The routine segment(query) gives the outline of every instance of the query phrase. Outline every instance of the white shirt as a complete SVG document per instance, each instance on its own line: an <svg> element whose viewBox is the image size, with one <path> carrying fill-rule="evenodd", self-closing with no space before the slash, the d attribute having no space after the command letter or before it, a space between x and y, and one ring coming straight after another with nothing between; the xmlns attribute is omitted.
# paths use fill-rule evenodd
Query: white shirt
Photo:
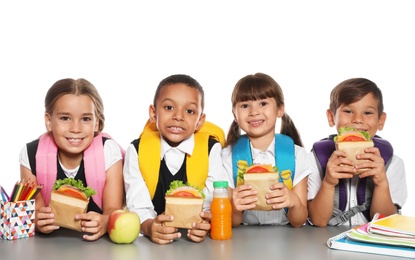
<svg viewBox="0 0 415 260"><path fill-rule="evenodd" d="M141 223L148 219L154 219L157 215L147 187L143 179L141 172L139 168L137 151L133 144L130 144L126 151L124 167L124 180L126 195L126 200L127 206L131 211L135 211L140 217ZM221 153L222 148L220 143L216 143L209 152L208 176L205 183L204 192L206 196L203 207L204 211L210 211L210 205L213 195L213 181L220 180L226 180L226 178L222 164ZM173 155L174 161L167 155L165 159L170 171L173 168L180 168L183 162L185 154L187 153L191 155L194 147L194 134L191 137L181 142L177 147L173 148L161 137L161 149L160 160L162 160L165 154L172 149L181 154L181 158L179 155ZM154 174L159 174L158 172Z"/></svg>
<svg viewBox="0 0 415 260"><path fill-rule="evenodd" d="M387 169L386 173L389 184L389 188L392 200L394 204L398 205L398 207L402 207L406 201L407 197L407 188L404 164L403 160L394 154ZM309 163L312 171L308 179L308 200L313 200L317 194L321 186L324 175L319 169L317 160L313 152L310 152L308 156ZM351 185L346 181L346 188L349 192L345 210L347 210L358 205L356 190L357 188L357 180L358 176L355 176L351 181ZM346 221L343 225L352 225L352 226L365 224L367 221L363 214L359 212L350 219L350 221Z"/></svg>

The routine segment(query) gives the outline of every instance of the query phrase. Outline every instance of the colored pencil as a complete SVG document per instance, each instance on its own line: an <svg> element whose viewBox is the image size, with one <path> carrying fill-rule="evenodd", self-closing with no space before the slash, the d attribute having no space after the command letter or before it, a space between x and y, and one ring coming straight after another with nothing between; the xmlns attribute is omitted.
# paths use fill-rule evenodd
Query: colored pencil
<svg viewBox="0 0 415 260"><path fill-rule="evenodd" d="M17 197L17 201L24 200L25 197L30 188L30 186L28 182L29 181L22 181L24 182L22 190L18 198Z"/></svg>
<svg viewBox="0 0 415 260"><path fill-rule="evenodd" d="M1 197L3 202L8 202L8 196L3 187L0 185L1 191Z"/></svg>
<svg viewBox="0 0 415 260"><path fill-rule="evenodd" d="M34 195L38 189L37 187L35 188L33 188L28 195L25 200L29 200L35 197L34 196Z"/></svg>
<svg viewBox="0 0 415 260"><path fill-rule="evenodd" d="M19 182L18 186L19 186L15 197L14 200L14 202L18 201L18 200L20 197L20 195L23 189L24 184L21 182Z"/></svg>
<svg viewBox="0 0 415 260"><path fill-rule="evenodd" d="M14 202L14 200L16 196L17 191L19 187L18 188L19 182L16 182L16 183L13 188L12 192L9 199L10 202Z"/></svg>
<svg viewBox="0 0 415 260"><path fill-rule="evenodd" d="M32 194L32 196L28 199L34 199L41 190L43 186L37 186L37 188L35 190L34 194Z"/></svg>

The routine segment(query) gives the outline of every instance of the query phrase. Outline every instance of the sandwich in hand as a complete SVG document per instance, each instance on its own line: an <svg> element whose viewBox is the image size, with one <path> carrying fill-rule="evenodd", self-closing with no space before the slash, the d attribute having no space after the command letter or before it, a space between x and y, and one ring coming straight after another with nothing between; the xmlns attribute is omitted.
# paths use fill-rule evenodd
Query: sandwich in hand
<svg viewBox="0 0 415 260"><path fill-rule="evenodd" d="M185 184L181 181L176 180L170 183L170 187L165 196L166 202L165 211L165 215L173 215L175 219L171 222L165 222L164 224L167 226L173 226L179 228L192 228L192 223L202 221L200 214L203 209L203 204L205 196L202 190L198 188L192 186L188 183Z"/></svg>
<svg viewBox="0 0 415 260"><path fill-rule="evenodd" d="M57 180L54 184L49 205L54 215L54 224L63 227L74 230L81 231L81 224L79 220L75 220L75 214L82 214L86 213L88 204L91 196L96 194L96 191L89 187L84 187L84 186L81 180L76 180L72 178L67 178L63 179Z"/></svg>
<svg viewBox="0 0 415 260"><path fill-rule="evenodd" d="M353 127L343 127L339 129L339 134L333 139L336 145L336 149L343 151L347 153L347 158L353 161L357 164L368 161L369 160L359 160L355 157L359 154L363 154L366 148L374 147L374 144L368 132L367 131L359 130ZM356 172L357 175L369 169L366 168L359 168Z"/></svg>
<svg viewBox="0 0 415 260"><path fill-rule="evenodd" d="M257 196L258 200L254 209L252 210L272 210L272 205L267 205L265 195L270 192L270 186L279 181L279 171L277 167L270 164L253 164L249 166L240 172L240 174L244 181L244 184L248 184L252 186L253 189L257 191Z"/></svg>

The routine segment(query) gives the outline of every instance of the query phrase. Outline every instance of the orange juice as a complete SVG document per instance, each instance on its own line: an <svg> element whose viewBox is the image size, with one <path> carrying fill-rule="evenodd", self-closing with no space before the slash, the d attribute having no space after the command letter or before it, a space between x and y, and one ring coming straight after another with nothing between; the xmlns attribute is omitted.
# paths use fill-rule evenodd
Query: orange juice
<svg viewBox="0 0 415 260"><path fill-rule="evenodd" d="M210 208L212 215L210 235L212 239L217 240L226 240L231 239L232 235L232 207L230 201L228 197L227 188L228 184L227 181L218 181L214 182L214 188L215 188L212 202Z"/></svg>

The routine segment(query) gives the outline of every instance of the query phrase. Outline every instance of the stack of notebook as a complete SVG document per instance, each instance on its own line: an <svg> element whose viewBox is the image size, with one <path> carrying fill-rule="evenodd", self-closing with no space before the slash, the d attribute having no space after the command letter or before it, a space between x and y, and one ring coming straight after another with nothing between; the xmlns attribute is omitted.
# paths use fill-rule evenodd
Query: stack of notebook
<svg viewBox="0 0 415 260"><path fill-rule="evenodd" d="M386 217L377 214L372 221L364 225L349 230L327 240L327 245L332 249L385 255L415 258L415 217L407 216L396 214Z"/></svg>

